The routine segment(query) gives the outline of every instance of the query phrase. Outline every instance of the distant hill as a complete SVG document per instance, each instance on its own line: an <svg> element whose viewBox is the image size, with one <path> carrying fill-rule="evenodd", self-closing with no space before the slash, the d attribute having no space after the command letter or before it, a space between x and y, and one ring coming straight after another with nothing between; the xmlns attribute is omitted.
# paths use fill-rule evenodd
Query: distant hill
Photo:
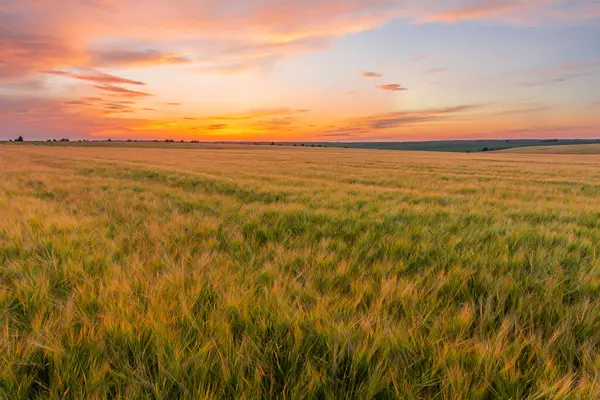
<svg viewBox="0 0 600 400"><path fill-rule="evenodd" d="M530 154L578 154L587 155L600 154L600 144L579 144L577 145L549 146L539 146L515 148L501 151L504 152Z"/></svg>
<svg viewBox="0 0 600 400"><path fill-rule="evenodd" d="M354 148L375 149L398 150L427 151L458 152L474 152L495 151L516 148L539 146L552 147L570 145L600 144L600 139L585 140L573 139L548 139L544 140L536 139L523 139L521 140L464 140L442 141L404 142L367 142L345 143L327 143L327 147L341 147Z"/></svg>

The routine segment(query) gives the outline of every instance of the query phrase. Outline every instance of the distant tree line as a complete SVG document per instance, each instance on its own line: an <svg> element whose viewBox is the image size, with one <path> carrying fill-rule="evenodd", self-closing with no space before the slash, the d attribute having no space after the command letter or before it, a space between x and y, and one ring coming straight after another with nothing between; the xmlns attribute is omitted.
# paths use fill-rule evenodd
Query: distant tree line
<svg viewBox="0 0 600 400"><path fill-rule="evenodd" d="M300 147L329 147L325 144L305 143L294 143L290 144L282 143L277 143L273 141L271 142L253 142L252 145L260 145L281 146L290 145L295 147L299 146ZM47 139L46 142L71 142L70 138L63 138L59 139L53 138L55 139ZM185 140L181 140L177 141L169 138L162 141L168 143L186 143ZM15 139L9 139L10 142L24 142L24 137L20 136ZM120 140L128 143L137 142L139 140L129 139L124 139ZM91 142L87 139L79 139L81 140L76 140L76 142ZM201 142L197 140L192 140L188 143L197 144ZM106 142L113 142L112 138L107 138L109 139L104 140ZM162 140L153 139L152 142L157 143ZM231 142L214 142L217 143L221 143L226 144ZM239 144L249 144L246 142L239 142ZM94 140L97 142L102 142L103 140ZM482 151L489 151L485 147Z"/></svg>
<svg viewBox="0 0 600 400"><path fill-rule="evenodd" d="M296 146L305 147L328 147L327 145L321 144L316 144L296 143L292 143L291 146L298 147ZM283 143L269 142L271 143L265 142L253 142L252 144L256 146L264 145L277 146L285 146L286 144L287 143Z"/></svg>

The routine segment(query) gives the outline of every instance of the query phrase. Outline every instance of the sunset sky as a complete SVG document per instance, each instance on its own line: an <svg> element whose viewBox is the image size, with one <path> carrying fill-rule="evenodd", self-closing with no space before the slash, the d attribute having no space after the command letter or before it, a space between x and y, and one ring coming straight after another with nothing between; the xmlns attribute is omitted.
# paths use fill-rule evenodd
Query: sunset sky
<svg viewBox="0 0 600 400"><path fill-rule="evenodd" d="M26 140L56 138L123 139L248 140L391 141L444 139L600 137L600 0L189 0L0 0L0 140L23 135Z"/></svg>

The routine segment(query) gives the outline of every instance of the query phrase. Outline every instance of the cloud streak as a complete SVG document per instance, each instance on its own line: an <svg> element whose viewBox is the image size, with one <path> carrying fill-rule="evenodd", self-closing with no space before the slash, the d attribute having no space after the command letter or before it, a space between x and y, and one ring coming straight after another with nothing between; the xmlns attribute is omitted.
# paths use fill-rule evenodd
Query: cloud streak
<svg viewBox="0 0 600 400"><path fill-rule="evenodd" d="M441 67L439 68L434 68L423 71L424 74L436 74L444 72L445 72L449 69L446 67Z"/></svg>
<svg viewBox="0 0 600 400"><path fill-rule="evenodd" d="M143 92L130 90L125 88L108 84L104 84L102 85L94 85L94 88L112 94L125 97L131 97L135 98L152 96L151 94Z"/></svg>
<svg viewBox="0 0 600 400"><path fill-rule="evenodd" d="M485 106L475 104L441 108L431 108L416 110L399 111L390 113L376 114L358 118L354 118L348 119L339 124L331 126L324 132L317 135L317 137L328 138L354 138L362 140L372 139L378 137L385 140L394 140L388 135L400 133L402 129L420 127L440 123L447 123L458 117L464 118L464 116L474 112L480 111ZM380 132L379 136L376 132Z"/></svg>
<svg viewBox="0 0 600 400"><path fill-rule="evenodd" d="M174 53L168 53L156 49L149 48L145 49L100 49L92 50L90 64L101 67L112 66L131 67L161 65L182 65L191 63L192 59L187 56Z"/></svg>
<svg viewBox="0 0 600 400"><path fill-rule="evenodd" d="M219 116L212 116L204 117L203 120L228 121L239 121L250 120L268 117L285 116L290 116L307 113L310 110L298 109L293 109L282 107L283 108L261 109L257 109L248 111L244 113L223 115Z"/></svg>
<svg viewBox="0 0 600 400"><path fill-rule="evenodd" d="M382 84L384 85L379 85L378 88L385 91L395 92L404 91L408 90L408 89L399 84Z"/></svg>
<svg viewBox="0 0 600 400"><path fill-rule="evenodd" d="M143 82L119 77L90 69L80 69L73 72L61 70L45 71L46 74L67 77L79 80L105 84L119 84L144 85L146 84Z"/></svg>
<svg viewBox="0 0 600 400"><path fill-rule="evenodd" d="M383 75L379 73L375 72L364 72L362 71L358 73L365 78L379 78L383 77Z"/></svg>
<svg viewBox="0 0 600 400"><path fill-rule="evenodd" d="M517 84L518 86L528 88L538 87L543 86L566 82L575 79L590 76L595 74L595 72L586 72L584 73L578 73L566 74L548 79L524 82Z"/></svg>

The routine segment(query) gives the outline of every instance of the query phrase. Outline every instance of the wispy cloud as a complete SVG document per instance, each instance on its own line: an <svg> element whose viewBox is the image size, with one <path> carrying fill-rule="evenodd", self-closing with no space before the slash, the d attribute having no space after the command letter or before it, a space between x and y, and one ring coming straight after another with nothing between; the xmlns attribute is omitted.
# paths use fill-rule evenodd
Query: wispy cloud
<svg viewBox="0 0 600 400"><path fill-rule="evenodd" d="M449 69L446 67L442 67L438 68L434 68L423 71L424 74L435 74L447 71Z"/></svg>
<svg viewBox="0 0 600 400"><path fill-rule="evenodd" d="M367 78L379 78L383 77L383 75L379 73L375 72L368 72L360 71L359 73L362 77Z"/></svg>
<svg viewBox="0 0 600 400"><path fill-rule="evenodd" d="M249 126L256 131L269 132L275 132L288 131L292 130L295 122L294 117L282 117L270 118L256 121Z"/></svg>
<svg viewBox="0 0 600 400"><path fill-rule="evenodd" d="M155 109L149 108L141 108L135 107L135 101L113 101L97 97L83 97L77 100L67 100L62 103L66 106L77 107L86 107L95 109L101 114L107 115L108 114L114 114L133 113L143 111L156 111Z"/></svg>
<svg viewBox="0 0 600 400"><path fill-rule="evenodd" d="M431 57L430 55L423 55L421 56L417 56L410 59L409 61L414 63L422 61L427 59Z"/></svg>
<svg viewBox="0 0 600 400"><path fill-rule="evenodd" d="M381 90L395 92L408 90L408 89L399 84L385 84L377 86L381 89Z"/></svg>
<svg viewBox="0 0 600 400"><path fill-rule="evenodd" d="M94 85L95 88L100 90L121 96L128 97L145 97L152 96L151 94L143 92L130 90L125 88L108 84L104 84L102 85Z"/></svg>
<svg viewBox="0 0 600 400"><path fill-rule="evenodd" d="M240 121L256 119L268 117L281 116L288 116L306 113L310 110L300 109L292 109L283 107L281 108L259 109L251 110L247 112L243 113L222 115L218 116L210 116L201 118L204 120L227 121Z"/></svg>
<svg viewBox="0 0 600 400"><path fill-rule="evenodd" d="M99 83L108 84L121 84L142 85L146 84L143 82L119 77L101 72L91 69L76 69L72 71L60 70L43 71L47 74L67 77L79 80Z"/></svg>
<svg viewBox="0 0 600 400"><path fill-rule="evenodd" d="M537 69L526 71L528 75L537 77L544 76L554 76L567 73L578 72L587 72L600 71L600 60L585 60L583 61L579 61L571 62L539 69Z"/></svg>
<svg viewBox="0 0 600 400"><path fill-rule="evenodd" d="M242 58L229 61L205 63L196 70L201 73L224 75L234 75L245 74L251 72L265 73L271 71L279 60L281 60L281 56L271 56L267 57L255 58L246 59Z"/></svg>
<svg viewBox="0 0 600 400"><path fill-rule="evenodd" d="M339 138L348 137L355 137L360 136L363 134L368 133L368 129L364 127L356 126L343 126L339 127L333 127L327 130L325 133L318 135L320 137L335 137Z"/></svg>
<svg viewBox="0 0 600 400"><path fill-rule="evenodd" d="M554 126L551 127L540 124L536 124L537 126L516 129L496 130L489 130L472 133L464 136L465 139L473 139L496 138L509 139L532 138L555 138L559 137L564 138L596 138L598 134L597 126L593 125L576 125L578 124Z"/></svg>
<svg viewBox="0 0 600 400"><path fill-rule="evenodd" d="M100 66L149 66L153 65L182 64L192 63L192 59L188 56L175 53L164 52L159 50L148 48L146 49L96 49L91 51L91 65Z"/></svg>
<svg viewBox="0 0 600 400"><path fill-rule="evenodd" d="M344 133L352 133L350 134L364 133L376 130L384 130L394 128L419 125L443 121L447 121L457 115L480 110L484 107L481 105L460 105L460 106L441 108L434 108L415 110L401 111L374 115L347 120L342 128L335 128L327 132L327 134Z"/></svg>
<svg viewBox="0 0 600 400"><path fill-rule="evenodd" d="M597 74L594 72L587 72L583 73L578 73L566 74L551 78L526 82L522 82L518 84L518 86L530 88L566 82L575 79L589 76Z"/></svg>
<svg viewBox="0 0 600 400"><path fill-rule="evenodd" d="M423 18L427 21L439 21L453 23L468 20L510 19L515 14L519 14L530 11L549 2L546 0L531 0L526 2L518 0L507 0L501 1L492 0L488 1L475 1L446 11L430 13Z"/></svg>
<svg viewBox="0 0 600 400"><path fill-rule="evenodd" d="M599 73L600 73L600 60L587 60L583 61L572 62L554 66L526 71L524 71L528 79L518 83L517 86L526 87L535 87L548 85L566 82L575 79L585 77Z"/></svg>
<svg viewBox="0 0 600 400"><path fill-rule="evenodd" d="M525 115L538 113L555 109L556 107L552 105L541 105L537 106L534 106L508 109L500 111L493 113L496 115L504 115L502 116L511 115Z"/></svg>
<svg viewBox="0 0 600 400"><path fill-rule="evenodd" d="M323 137L328 138L326 137L333 138L350 138L355 137L355 135L348 133L330 133L326 134L321 134L316 136L321 137Z"/></svg>
<svg viewBox="0 0 600 400"><path fill-rule="evenodd" d="M261 40L248 42L243 44L229 45L219 51L198 58L199 65L198 72L225 75L234 75L252 72L266 73L272 71L278 62L288 55L312 51L325 50L329 45L330 39L326 37L302 37L298 38L289 38L269 40Z"/></svg>

